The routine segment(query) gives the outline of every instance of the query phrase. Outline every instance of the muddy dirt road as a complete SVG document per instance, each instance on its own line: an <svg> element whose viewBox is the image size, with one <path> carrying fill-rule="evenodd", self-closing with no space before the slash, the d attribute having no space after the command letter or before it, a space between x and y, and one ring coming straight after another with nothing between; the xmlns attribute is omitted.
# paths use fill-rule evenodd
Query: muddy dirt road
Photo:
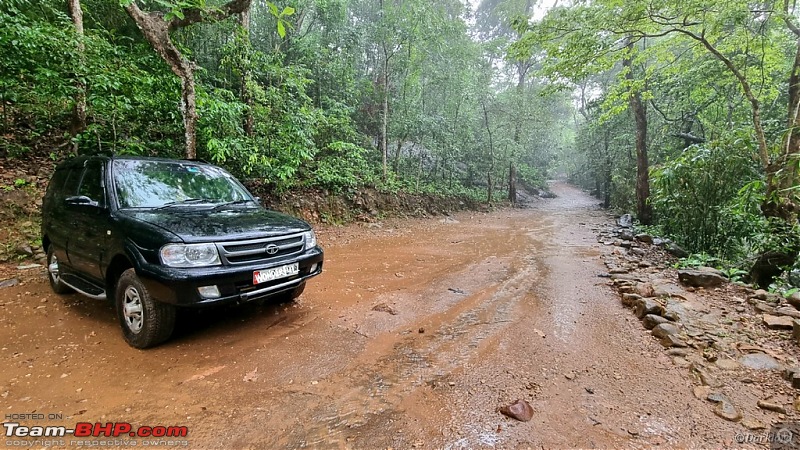
<svg viewBox="0 0 800 450"><path fill-rule="evenodd" d="M5 414L64 414L61 420L20 420L23 425L73 425L77 422L131 422L134 426L183 425L189 427L188 448L521 448L695 446L728 446L741 426L718 419L692 395L692 383L624 307L599 274L604 271L593 226L610 221L593 200L571 187L555 184L556 199L539 200L531 209L459 214L447 219L385 221L380 225L322 229L318 235L326 251L326 273L311 282L297 304L242 307L182 314L174 338L158 348L140 352L125 345L109 305L74 295L59 297L51 294L42 272L30 270L20 285L0 290L1 395ZM518 398L528 400L536 411L532 422L516 422L495 411Z"/></svg>

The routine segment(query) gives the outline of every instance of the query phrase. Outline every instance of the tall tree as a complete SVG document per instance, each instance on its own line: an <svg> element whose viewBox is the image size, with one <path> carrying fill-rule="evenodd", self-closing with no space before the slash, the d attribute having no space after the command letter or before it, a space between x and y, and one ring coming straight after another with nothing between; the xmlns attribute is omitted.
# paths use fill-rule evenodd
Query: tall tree
<svg viewBox="0 0 800 450"><path fill-rule="evenodd" d="M750 134L757 150L756 155L767 181L764 200L761 206L762 213L766 219L779 219L785 225L777 228L789 241L780 252L767 251L755 263L773 275L777 266L793 263L800 247L792 236L800 208L797 196L798 171L797 163L800 158L800 139L797 129L800 98L800 32L795 1L773 0L762 2L711 0L700 2L684 2L677 0L662 0L644 3L634 0L600 0L589 3L579 3L572 7L552 9L542 23L533 25L519 43L520 47L530 49L533 42L545 43L550 57L552 74L565 73L574 80L585 76L588 72L607 69L597 61L603 61L609 53L619 50L619 42L626 36L638 41L647 38L670 40L674 43L688 42L692 51L680 57L670 50L647 51L648 57L664 62L689 61L691 65L702 59L713 58L723 70L723 77L734 79L749 111L751 127ZM782 90L788 93L788 133L768 129L764 117L764 105L775 104L780 94L777 74L788 69L788 82ZM772 276L754 276L761 285L768 284ZM786 65L788 51L795 57ZM739 103L739 99L729 99L730 104Z"/></svg>
<svg viewBox="0 0 800 450"><path fill-rule="evenodd" d="M87 117L86 92L86 87L83 73L80 73L76 75L75 87L76 91L75 96L74 106L70 128L70 136L74 138L79 133L85 130ZM74 26L77 39L78 65L82 72L85 66L85 51L84 34L83 13L80 0L68 0L68 9ZM73 152L78 153L78 140L73 140Z"/></svg>
<svg viewBox="0 0 800 450"><path fill-rule="evenodd" d="M187 3L170 3L171 10L167 12L161 11L143 12L135 0L121 0L122 5L155 50L170 67L174 74L181 79L181 106L185 135L185 156L190 159L196 158L197 125L198 116L196 102L195 63L184 56L171 39L170 33L178 29L202 22L222 20L233 15L242 13L250 7L251 0L232 0L218 8L204 8L205 2L196 2L190 6L183 6Z"/></svg>
<svg viewBox="0 0 800 450"><path fill-rule="evenodd" d="M248 61L242 61L240 70L241 96L242 101L246 106L244 122L244 130L246 135L251 137L255 134L254 125L254 114L253 112L254 104L252 88L253 79L252 70ZM245 42L245 51L248 53L252 52L250 32L250 8L245 8L239 15L239 19L241 39Z"/></svg>
<svg viewBox="0 0 800 450"><path fill-rule="evenodd" d="M797 15L798 11L796 2L784 0L782 14L782 19L792 34L795 42L795 49L788 77L788 106L787 123L788 131L786 141L782 144L779 156L770 166L768 172L769 177L768 181L767 202L764 206L768 214L784 218L784 220L794 221L800 211L800 207L795 198L788 197L780 193L792 192L800 183L800 170L798 166L800 162L800 26Z"/></svg>
<svg viewBox="0 0 800 450"><path fill-rule="evenodd" d="M498 43L503 52L507 49L508 43L520 37L517 31L512 27L512 23L519 17L528 17L533 13L534 2L530 0L482 0L477 9L477 24L483 39L492 40ZM534 60L531 56L520 57L518 56L510 61L516 81L513 103L514 113L518 118L523 114L526 107L526 85L528 74L533 66ZM515 164L522 146L522 128L524 124L524 120L515 120L513 128L513 145L508 166L508 199L512 204L516 202L516 171Z"/></svg>
<svg viewBox="0 0 800 450"><path fill-rule="evenodd" d="M402 13L402 4L397 5L393 2L387 2L383 0L379 0L379 23L378 27L380 39L379 45L381 66L379 71L378 90L380 97L381 105L379 139L378 145L382 160L383 179L385 180L388 174L388 150L389 114L391 61L401 48L403 35L397 36L400 18L398 13Z"/></svg>
<svg viewBox="0 0 800 450"><path fill-rule="evenodd" d="M642 100L642 94L638 88L632 87L629 93L630 108L634 118L636 133L637 176L636 187L637 215L640 222L645 225L652 225L652 208L649 202L650 193L649 178L649 167L647 133L648 124L647 119L647 106ZM633 56L635 49L633 39L627 38L626 52L623 57L622 64L625 69L626 80L634 87L635 83Z"/></svg>

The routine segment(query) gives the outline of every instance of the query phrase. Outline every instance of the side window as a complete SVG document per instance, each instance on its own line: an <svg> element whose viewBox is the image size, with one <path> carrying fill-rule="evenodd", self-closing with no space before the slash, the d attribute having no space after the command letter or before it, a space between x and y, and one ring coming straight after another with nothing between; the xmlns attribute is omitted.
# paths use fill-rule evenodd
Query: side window
<svg viewBox="0 0 800 450"><path fill-rule="evenodd" d="M62 200L65 198L76 195L77 190L79 185L82 173L82 168L71 168L68 175L65 183L64 188L59 196L59 199Z"/></svg>
<svg viewBox="0 0 800 450"><path fill-rule="evenodd" d="M103 177L103 165L102 161L92 160L87 163L77 195L81 196L85 196L97 202L101 205L105 205L105 189Z"/></svg>
<svg viewBox="0 0 800 450"><path fill-rule="evenodd" d="M49 181L46 193L46 199L52 199L58 195L62 195L64 184L70 170L62 169L54 172L54 173L50 181Z"/></svg>

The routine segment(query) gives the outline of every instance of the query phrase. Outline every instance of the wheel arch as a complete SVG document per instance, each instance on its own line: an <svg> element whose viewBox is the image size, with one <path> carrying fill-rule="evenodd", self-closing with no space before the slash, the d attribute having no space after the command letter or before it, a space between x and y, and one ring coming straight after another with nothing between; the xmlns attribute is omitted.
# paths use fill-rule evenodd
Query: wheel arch
<svg viewBox="0 0 800 450"><path fill-rule="evenodd" d="M106 271L106 275L105 279L106 285L106 291L109 295L109 298L113 298L115 288L116 284L122 273L131 268L135 268L126 255L118 254L112 259Z"/></svg>

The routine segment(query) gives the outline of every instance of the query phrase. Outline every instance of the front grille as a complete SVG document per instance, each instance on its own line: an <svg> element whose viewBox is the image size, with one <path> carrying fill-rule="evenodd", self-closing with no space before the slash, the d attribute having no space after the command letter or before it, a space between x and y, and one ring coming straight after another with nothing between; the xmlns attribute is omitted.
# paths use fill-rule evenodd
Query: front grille
<svg viewBox="0 0 800 450"><path fill-rule="evenodd" d="M253 240L229 242L225 242L217 244L223 263L232 265L265 261L269 261L275 259L300 253L304 250L305 244L305 240L303 232L298 234L281 236Z"/></svg>

